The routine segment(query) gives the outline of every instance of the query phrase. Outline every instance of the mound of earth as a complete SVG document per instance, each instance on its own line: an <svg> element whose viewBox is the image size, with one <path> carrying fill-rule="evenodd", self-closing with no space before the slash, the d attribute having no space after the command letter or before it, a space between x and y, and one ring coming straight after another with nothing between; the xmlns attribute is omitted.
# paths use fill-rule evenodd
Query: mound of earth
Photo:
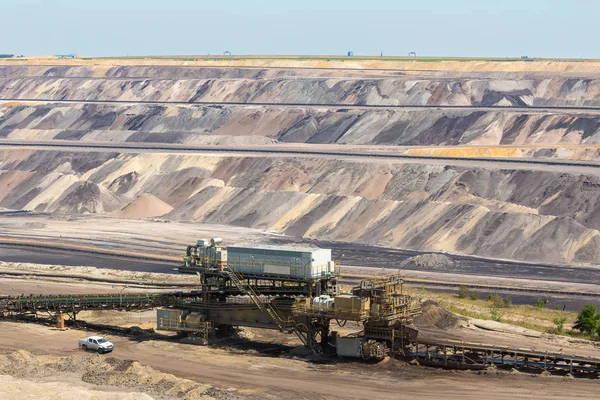
<svg viewBox="0 0 600 400"><path fill-rule="evenodd" d="M119 211L113 214L121 217L132 218L155 217L164 215L172 211L173 207L151 194L147 193L143 193L134 200L128 204Z"/></svg>
<svg viewBox="0 0 600 400"><path fill-rule="evenodd" d="M400 265L401 269L421 268L434 269L443 269L454 266L455 262L454 260L447 256L442 254L424 254L409 258L403 261Z"/></svg>
<svg viewBox="0 0 600 400"><path fill-rule="evenodd" d="M36 380L31 380L21 379L5 375L0 375L0 398L10 400L27 400L50 399L77 400L82 400L87 399L92 400L153 400L153 397L141 392L132 392L120 390L116 391L98 390L92 385L79 386L70 382L69 383L52 381L53 382L40 382ZM64 389L68 383L68 390Z"/></svg>
<svg viewBox="0 0 600 400"><path fill-rule="evenodd" d="M64 393L73 389L84 397L64 397L62 392L59 398L96 398L100 399L143 398L174 398L188 400L217 398L241 398L236 394L226 392L186 379L179 378L173 375L160 372L148 366L144 366L135 361L102 357L98 355L85 354L67 357L37 356L23 350L19 350L9 355L0 355L0 382L7 382L10 387L0 386L0 398L14 398L22 399L23 397L12 397L15 387L24 387L27 393L35 393L45 389L52 393L59 386L40 382L69 382L67 391L63 385ZM97 389L109 392L99 395ZM122 389L130 389L134 392L124 393ZM122 396L110 394L119 391ZM47 398L46 393L42 397Z"/></svg>
<svg viewBox="0 0 600 400"><path fill-rule="evenodd" d="M446 310L437 303L429 300L422 303L421 307L422 309L422 313L414 318L414 325L418 327L436 327L442 329L453 329L459 327L463 321L467 319L458 316Z"/></svg>

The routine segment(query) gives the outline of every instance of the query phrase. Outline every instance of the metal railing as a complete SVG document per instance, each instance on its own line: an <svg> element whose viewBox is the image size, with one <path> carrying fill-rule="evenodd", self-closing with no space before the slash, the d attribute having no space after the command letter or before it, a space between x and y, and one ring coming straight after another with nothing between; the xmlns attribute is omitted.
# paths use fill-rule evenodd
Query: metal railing
<svg viewBox="0 0 600 400"><path fill-rule="evenodd" d="M368 310L360 309L362 310L337 308L336 307L330 308L308 305L304 303L297 303L292 306L292 314L300 316L316 316L325 317L333 319L343 320L362 321L368 319L370 314Z"/></svg>
<svg viewBox="0 0 600 400"><path fill-rule="evenodd" d="M230 264L225 271L229 274L231 280L238 288L242 293L247 294L258 308L267 312L277 325L282 332L291 333L295 333L297 337L301 340L304 345L312 349L313 347L309 337L308 332L304 332L299 328L294 320L290 319L284 319L281 315L276 306L272 302L264 300L252 287L252 286L244 282L243 278Z"/></svg>

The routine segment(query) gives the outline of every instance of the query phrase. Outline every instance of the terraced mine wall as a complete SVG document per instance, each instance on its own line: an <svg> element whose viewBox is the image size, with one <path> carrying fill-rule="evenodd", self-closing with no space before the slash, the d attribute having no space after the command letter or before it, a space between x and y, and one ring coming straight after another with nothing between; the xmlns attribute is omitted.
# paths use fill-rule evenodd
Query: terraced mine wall
<svg viewBox="0 0 600 400"><path fill-rule="evenodd" d="M0 208L69 214L104 213L115 216L148 216L276 230L295 237L384 245L424 251L441 251L529 261L599 263L599 209L600 179L597 174L575 168L522 169L501 165L430 165L389 160L357 161L327 157L188 155L110 151L96 152L13 149L0 151ZM459 145L485 146L512 145L584 145L587 159L597 159L600 122L600 78L534 73L351 71L291 69L171 67L159 66L0 66L0 139L27 141L54 140L183 144L238 146L289 143L364 145L393 146L452 146L449 151L465 151ZM532 149L526 156L550 157L553 151ZM141 203L153 213L133 212ZM441 154L433 147L419 154Z"/></svg>
<svg viewBox="0 0 600 400"><path fill-rule="evenodd" d="M26 104L15 102L0 107L0 138L49 140L53 139L107 141L172 143L203 145L216 144L265 144L281 142L323 144L387 145L413 146L444 145L469 145L473 146L512 145L596 144L600 142L600 111L596 114L583 112L575 115L560 111L550 113L531 111L494 110L386 109L382 110L310 108L305 107L251 106L157 104L98 104L90 103Z"/></svg>
<svg viewBox="0 0 600 400"><path fill-rule="evenodd" d="M600 222L598 204L600 193L600 178L551 172L472 168L378 162L369 163L317 158L259 157L232 157L156 154L82 153L24 150L0 151L0 185L9 189L0 193L0 207L56 213L115 213L143 195L146 203L152 195L157 206L169 205L164 218L276 230L291 236L394 246L408 249L445 251L494 257L549 262L600 262Z"/></svg>
<svg viewBox="0 0 600 400"><path fill-rule="evenodd" d="M191 76L188 70L157 67L153 70L142 67L94 68L51 67L23 70L18 67L0 66L0 92L4 98L60 100L110 100L153 101L277 103L369 105L488 106L511 106L600 107L600 79L569 77L551 77L523 75L519 77L489 79L489 77L399 76L352 77L340 76L323 76L319 70L299 76L289 76L288 71L262 74L260 69L242 70L233 74L208 68L196 68Z"/></svg>
<svg viewBox="0 0 600 400"><path fill-rule="evenodd" d="M397 145L511 145L534 144L595 144L599 142L600 110L578 109L584 107L600 107L600 79L542 74L424 73L418 75L388 71L347 71L286 69L232 68L45 66L0 66L0 98L15 100L0 107L0 137L53 139L211 144L259 144L281 142ZM18 103L22 100L113 102L109 103ZM565 110L543 110L527 107L569 107ZM201 104L210 102L240 103L244 106ZM359 105L390 108L345 108ZM418 109L396 108L413 106ZM302 107L313 104L320 107Z"/></svg>

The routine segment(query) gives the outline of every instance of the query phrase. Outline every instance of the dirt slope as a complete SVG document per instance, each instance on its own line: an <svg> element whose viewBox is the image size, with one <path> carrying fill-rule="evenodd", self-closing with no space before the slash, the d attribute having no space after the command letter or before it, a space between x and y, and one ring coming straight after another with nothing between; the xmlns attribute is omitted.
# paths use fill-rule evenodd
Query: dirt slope
<svg viewBox="0 0 600 400"><path fill-rule="evenodd" d="M600 113L528 112L504 110L488 111L424 109L418 110L334 110L323 108L289 108L273 106L227 106L80 104L24 104L12 103L4 107L0 106L0 138L27 140L60 140L150 142L196 144L265 144L279 142L321 143L410 146L425 145L545 145L550 144L573 145L593 145L600 142Z"/></svg>
<svg viewBox="0 0 600 400"><path fill-rule="evenodd" d="M600 262L600 220L597 216L599 211L600 182L598 177L537 171L499 170L385 162L368 163L326 159L294 158L195 156L160 154L120 154L38 151L17 156L8 151L2 151L0 159L0 179L11 171L22 171L30 177L11 189L0 202L2 208L74 213L122 211L123 215L138 216L168 212L168 218L280 231L292 236L387 245L411 249L452 252L514 259L555 262Z"/></svg>

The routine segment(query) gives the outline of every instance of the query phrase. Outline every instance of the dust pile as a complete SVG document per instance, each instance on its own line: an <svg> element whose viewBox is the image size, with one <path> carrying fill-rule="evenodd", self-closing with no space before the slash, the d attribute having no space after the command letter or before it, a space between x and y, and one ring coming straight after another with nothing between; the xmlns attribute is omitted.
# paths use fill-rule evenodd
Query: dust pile
<svg viewBox="0 0 600 400"><path fill-rule="evenodd" d="M119 211L113 214L120 217L131 218L156 217L164 215L172 211L173 207L151 194L147 193L143 193L134 200L128 204Z"/></svg>
<svg viewBox="0 0 600 400"><path fill-rule="evenodd" d="M427 300L421 304L422 309L422 313L414 318L414 324L418 327L436 327L440 329L453 329L459 327L467 318L460 317L446 310L437 303L431 300Z"/></svg>
<svg viewBox="0 0 600 400"><path fill-rule="evenodd" d="M96 386L80 384L70 381L57 381L43 382L39 380L30 380L17 378L6 375L0 375L0 398L8 400L27 400L50 399L73 400L151 400L154 398L145 393L120 390L116 392L94 389Z"/></svg>
<svg viewBox="0 0 600 400"><path fill-rule="evenodd" d="M24 388L26 393L43 393L42 397L48 398L52 392L60 389L59 383L63 382L63 392L70 392L70 397L63 397L61 392L60 398L128 399L146 398L177 399L187 400L220 398L225 399L241 399L238 395L229 391L224 391L186 379L179 378L173 375L160 372L148 366L144 366L135 361L118 359L86 354L66 357L36 356L22 349L8 355L0 355L0 382L10 383L0 387L0 398L22 399L23 392L17 388ZM47 389L50 392L40 392ZM68 387L64 382L69 382ZM83 397L75 397L76 394Z"/></svg>
<svg viewBox="0 0 600 400"><path fill-rule="evenodd" d="M441 254L433 254L425 254L411 257L403 261L400 265L400 269L422 268L435 269L444 269L455 265L455 261L449 257L445 255Z"/></svg>

